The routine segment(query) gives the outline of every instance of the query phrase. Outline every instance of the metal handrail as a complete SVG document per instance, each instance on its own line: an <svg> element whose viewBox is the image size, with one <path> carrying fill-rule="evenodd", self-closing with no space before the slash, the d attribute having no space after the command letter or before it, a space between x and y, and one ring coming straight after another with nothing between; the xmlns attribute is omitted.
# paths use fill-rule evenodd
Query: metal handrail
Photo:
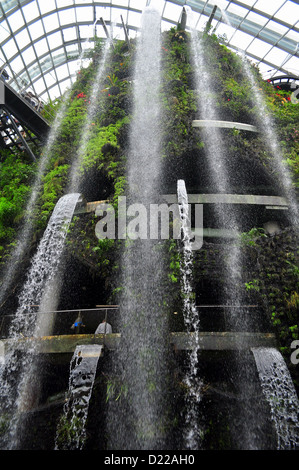
<svg viewBox="0 0 299 470"><path fill-rule="evenodd" d="M257 305L218 305L220 304L216 305L206 304L208 305L197 305L196 308L257 308L261 306Z"/></svg>
<svg viewBox="0 0 299 470"><path fill-rule="evenodd" d="M98 306L94 308L88 309L70 309L66 310L48 311L44 311L40 312L31 310L32 311L25 312L24 315L36 314L41 315L57 314L64 313L76 314L96 312L104 312L105 314L105 319L107 322L108 312L110 310L118 310L119 306L120 305L105 305L101 306ZM3 314L2 317L2 321L0 325L0 336L1 338L1 333L4 327L4 323L5 319L12 318L16 316L13 314ZM32 305L31 308L37 308L40 306L36 305Z"/></svg>
<svg viewBox="0 0 299 470"><path fill-rule="evenodd" d="M81 312L81 313L85 312L100 311L111 309L119 310L120 305L99 305L94 308L86 309L79 308L77 309L56 310L50 311L44 311L38 312L40 314L63 313ZM205 305L196 305L196 308L258 308L260 305L224 305L209 304ZM3 314L2 318L5 317L11 317L15 314ZM37 313L36 311L29 311L24 313L25 315L33 313ZM35 308L40 307L37 305L30 306Z"/></svg>
<svg viewBox="0 0 299 470"><path fill-rule="evenodd" d="M88 309L77 308L79 309L56 310L50 311L44 311L40 312L34 311L30 311L24 312L25 315L33 313L45 314L58 313L74 313L83 312L100 311L112 309L118 309L120 305L111 305L103 306L105 305L94 308ZM12 317L15 315L13 314L3 314L2 318L3 317ZM30 307L35 307L37 308L39 306L32 306Z"/></svg>

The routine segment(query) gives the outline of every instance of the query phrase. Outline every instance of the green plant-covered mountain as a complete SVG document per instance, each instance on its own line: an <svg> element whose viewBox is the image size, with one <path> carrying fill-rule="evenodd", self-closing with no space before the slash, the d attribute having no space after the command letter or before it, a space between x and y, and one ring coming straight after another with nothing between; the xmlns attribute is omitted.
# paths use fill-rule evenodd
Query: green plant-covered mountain
<svg viewBox="0 0 299 470"><path fill-rule="evenodd" d="M243 233L235 242L240 244L244 261L244 270L241 288L249 304L259 305L275 334L298 390L299 384L298 366L291 364L292 342L299 339L299 320L298 247L295 229L287 224L281 211L276 212L281 226L279 231L271 235L263 226L265 215L250 209ZM163 121L161 128L163 146L161 156L165 194L174 193L176 180L182 177L188 183L191 193L213 193L205 159L206 143L198 130L192 126L192 121L198 118L198 94L204 100L207 96L207 88L203 80L200 89L196 89L189 34L174 28L162 35L162 77L160 93ZM88 202L108 200L117 211L118 197L127 194L126 168L129 135L133 104L133 77L136 42L115 41L96 103L97 113L90 125L87 149L79 165L80 185L78 189ZM13 308L31 257L46 227L57 201L67 192L70 171L82 139L82 130L90 101L92 85L104 46L99 40L87 68L81 69L69 95L65 114L38 190L37 202L32 212L33 232L11 289L0 306L3 312ZM96 304L117 304L120 290L120 253L125 241L96 238L95 229L98 217L92 212L73 216L67 239L66 256L77 280L86 292L74 294L73 303L83 301L89 307ZM204 49L211 71L211 82L208 93L213 93L218 119L257 125L257 104L240 57L231 51L213 34L203 33ZM223 137L231 180L232 194L282 196L279 174L275 174L271 164L272 158L259 133L241 131L235 128L226 130ZM0 258L2 278L26 216L26 207L38 168L22 152L14 153L0 150ZM272 117L285 164L289 168L294 188L298 188L299 160L299 106L290 101L291 92L283 91L264 81L256 67L250 66ZM227 246L221 238L214 239L206 238L201 249L194 253L194 296L203 303L216 299L218 287L222 285L225 274L222 268ZM167 239L165 259L167 269L164 304L168 307L170 328L174 331L183 330L180 262L180 254L176 241ZM59 112L64 102L60 99L44 108L47 119ZM65 287L60 304L61 308L72 308L66 293L71 287L71 279L66 274ZM90 295L95 284L100 285L98 297ZM40 148L40 160L46 149Z"/></svg>

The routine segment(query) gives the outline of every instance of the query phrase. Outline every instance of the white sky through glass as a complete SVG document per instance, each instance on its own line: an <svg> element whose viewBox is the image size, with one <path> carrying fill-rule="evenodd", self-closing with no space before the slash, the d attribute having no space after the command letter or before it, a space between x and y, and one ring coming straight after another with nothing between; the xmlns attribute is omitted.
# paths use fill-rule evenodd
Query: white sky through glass
<svg viewBox="0 0 299 470"><path fill-rule="evenodd" d="M74 80L79 67L88 65L89 59L79 60L81 51L94 48L94 34L100 38L106 38L104 28L99 21L102 17L109 28L113 21L113 36L116 40L125 38L121 22L121 17L126 25L130 38L134 38L139 32L141 13L145 6L150 3L158 7L162 14L162 31L169 29L179 22L184 4L192 8L197 29L201 30L205 27L215 4L217 9L210 28L233 50L244 50L247 56L258 65L264 78L282 75L293 75L299 78L299 0L150 0L15 0L0 0L0 68L5 68L10 78L8 83L18 91L27 89L37 94L45 101L59 97ZM229 25L224 20L225 16L229 21Z"/></svg>

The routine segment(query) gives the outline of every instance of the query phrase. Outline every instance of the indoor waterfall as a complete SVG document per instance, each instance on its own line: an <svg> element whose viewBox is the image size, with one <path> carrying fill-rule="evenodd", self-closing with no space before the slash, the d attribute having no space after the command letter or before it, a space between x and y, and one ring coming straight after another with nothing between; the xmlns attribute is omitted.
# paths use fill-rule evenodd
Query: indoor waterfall
<svg viewBox="0 0 299 470"><path fill-rule="evenodd" d="M191 48L192 56L195 72L195 83L198 99L198 113L201 120L217 120L217 108L214 101L213 94L213 85L209 70L212 65L205 56L203 42L196 31L193 26L193 17L191 8L186 8L188 15L188 21L191 27ZM216 193L230 194L232 191L227 165L227 150L224 145L222 137L222 130L217 127L208 127L202 129L202 139L205 144L207 162L209 166L213 188ZM241 285L242 281L242 266L240 258L240 249L238 243L231 243L228 247L228 251L226 259L226 279L227 283L224 287L223 302L230 306L242 305L243 302ZM218 221L218 226L224 228L229 229L236 237L240 231L237 214L234 210L233 204L229 207L216 204L214 208L215 216ZM228 313L227 317L230 324L230 328L237 330L241 328L246 328L246 323L248 320L248 315L241 316L239 310L236 316L236 308L228 309ZM203 94L201 87L201 82L205 82L205 89Z"/></svg>
<svg viewBox="0 0 299 470"><path fill-rule="evenodd" d="M111 43L107 40L103 55L99 62L97 74L94 83L90 103L82 132L82 139L76 158L72 163L71 169L69 189L68 193L60 199L56 205L44 234L40 242L36 253L33 257L26 280L19 298L19 306L12 320L9 333L10 337L16 340L21 336L34 337L51 334L55 319L54 315L43 314L43 311L56 311L60 294L62 261L64 250L64 244L70 222L80 195L73 191L80 185L80 165L88 140L91 122L95 115L97 108L97 102L104 74L107 58ZM17 387L19 392L17 400L17 412L10 427L10 445L16 449L19 444L17 435L20 424L20 412L24 411L38 402L39 374L39 365L33 355L35 346L33 341L27 346L26 353L18 362L19 374L22 374L17 386L14 382L13 387ZM39 178L36 183L39 184L45 169L54 142L58 135L61 122L65 114L66 106L71 90L69 90L63 102L44 151L44 156L39 167ZM6 395L7 401L3 406L9 409L13 403L14 396L11 392L10 377L1 385L2 395ZM3 377L15 370L15 352L13 348L11 352L6 358L6 363L2 373ZM33 190L30 202L30 209L34 206L37 190ZM30 224L28 224L28 237L30 233Z"/></svg>
<svg viewBox="0 0 299 470"><path fill-rule="evenodd" d="M99 101L99 97L103 83L103 79L105 76L105 70L109 56L109 51L111 51L111 41L107 40L105 43L102 55L97 66L96 76L94 78L89 103L87 110L87 114L83 122L83 126L81 132L81 141L75 157L72 163L71 172L69 178L68 192L72 192L80 190L80 181L81 177L80 173L81 171L80 167L82 164L82 160L86 152L88 142L90 137L92 121L95 117L98 110Z"/></svg>
<svg viewBox="0 0 299 470"><path fill-rule="evenodd" d="M129 409L115 409L108 412L108 424L110 439L109 448L142 449L158 449L164 442L163 427L165 409L166 365L166 322L163 310L162 298L163 282L163 248L159 241L150 239L147 220L150 204L159 203L160 165L161 115L159 93L160 84L161 26L161 14L151 6L143 11L141 31L138 39L133 80L134 106L129 141L129 147L127 167L129 215L136 218L129 222L127 227L130 240L127 240L122 254L121 267L123 292L120 299L121 315L119 329L122 336L121 345L116 354L115 365L119 366L119 372L122 376L123 386L130 400L127 405Z"/></svg>
<svg viewBox="0 0 299 470"><path fill-rule="evenodd" d="M241 259L241 249L238 238L241 233L238 214L233 204L227 205L215 204L214 212L218 227L229 229L232 233L232 240L228 243L222 245L225 252L223 259L224 265L224 273L223 290L220 302L226 306L225 315L227 330L237 332L252 331L253 325L249 310L245 306L245 293L243 277L243 266L244 260ZM234 445L238 448L245 449L255 449L264 444L256 439L254 430L257 425L257 415L262 420L261 414L253 413L255 389L245 385L252 383L252 371L247 357L242 354L244 338L240 335L236 335L235 353L236 368L234 376L234 382L242 403L239 407L239 416L236 420L238 424L238 430L233 438L236 441ZM204 43L204 38L200 36L194 27L193 14L189 7L185 7L187 12L188 22L191 28L191 46L192 60L195 72L195 84L197 92L198 113L201 120L218 121L216 102L214 98L212 77L210 71L213 64L205 52ZM201 138L204 143L206 156L214 192L220 194L230 194L235 192L231 181L232 176L228 169L229 152L224 143L223 130L216 126L208 126L201 129ZM205 83L204 90L201 84ZM232 430L235 426L232 422Z"/></svg>
<svg viewBox="0 0 299 470"><path fill-rule="evenodd" d="M64 406L62 415L58 424L58 429L56 439L55 450L83 450L86 439L86 422L88 414L89 404L93 389L93 386L97 370L98 361L102 353L103 345L81 345L76 347L70 365L69 387ZM68 430L67 437L65 434L66 427Z"/></svg>
<svg viewBox="0 0 299 470"><path fill-rule="evenodd" d="M198 356L200 348L199 341L199 326L200 320L198 311L195 304L192 281L193 265L193 258L191 242L192 235L191 230L191 223L189 210L188 197L184 180L178 180L177 185L177 190L179 210L181 223L182 249L181 274L182 281L183 309L184 321L187 332L193 334L192 349L189 355L186 373L184 379L188 392L186 399L186 411L184 433L184 445L186 449L195 450L201 448L202 431L200 422L199 409L199 405L201 398L201 392L202 384L200 378L198 366L199 366L199 358Z"/></svg>
<svg viewBox="0 0 299 470"><path fill-rule="evenodd" d="M280 450L298 449L299 443L299 404L297 395L289 371L281 354L276 348L253 348L252 350L256 363L263 391L271 409L271 416L274 423L277 434L277 449Z"/></svg>
<svg viewBox="0 0 299 470"><path fill-rule="evenodd" d="M297 395L288 370L282 357L279 351L275 349L257 348L252 350L255 358L263 391L270 405L272 418L275 424L275 428L277 433L277 449L289 449L298 448L299 432L298 420L299 418L299 404ZM291 178L287 163L283 161L281 148L277 138L277 132L275 132L275 126L269 111L267 109L264 99L263 92L258 85L247 58L242 50L238 49L243 65L243 69L250 85L256 106L256 117L260 131L263 137L264 144L272 156L272 171L276 175L276 179L289 203L288 217L290 225L297 229L299 222L298 204L296 198L295 188ZM230 21L226 12L222 9L222 14L227 24L231 26Z"/></svg>
<svg viewBox="0 0 299 470"><path fill-rule="evenodd" d="M250 67L249 62L244 52L238 48L238 53L239 53L243 63L243 68L251 87L251 89L256 105L256 116L261 134L262 133L265 146L270 152L272 156L272 171L275 173L277 181L288 200L290 208L289 221L294 226L298 226L299 222L299 216L298 205L294 186L292 182L287 164L287 162L283 161L281 148L277 138L277 134L275 131L275 125L270 114L266 106L263 94ZM227 25L231 26L229 18L225 10L220 10Z"/></svg>
<svg viewBox="0 0 299 470"><path fill-rule="evenodd" d="M13 318L0 338L0 449L19 450L39 446L53 450L105 450L105 455L133 455L135 451L174 451L197 457L196 450L278 450L299 449L299 402L289 369L275 340L287 330L274 330L272 320L293 315L291 294L295 265L293 231L285 242L266 235L245 246L243 238L245 229L266 226L269 214L278 213L287 230L295 230L299 220L293 185L282 157L272 121L246 57L227 66L232 53L219 42L210 37L207 27L202 34L196 29L191 8L186 5L190 33L183 22L162 34L164 13L149 0L141 15L141 26L135 39L111 40L108 34L100 54L97 46L87 74L78 78L78 91L67 90L41 156L25 216L25 224L7 267L0 295L0 307L10 288L21 258L25 254L33 234L39 240L28 269L19 273L20 281L26 275L21 292L11 300L19 303L13 314L3 309L5 320ZM215 55L220 57L218 66L230 70L220 78L225 82L231 79L238 90L247 78L257 107L250 111L258 133L221 128L214 124L194 129L194 121L219 121L221 112L226 117L225 85L214 82ZM67 183L58 172L60 196L42 235L33 228L31 214L36 210L51 156L56 157L54 169L62 162L68 169ZM112 207L118 239L108 236L101 240L95 228L99 217L104 217ZM205 238L201 250L191 247L198 229L193 204L203 206L202 234ZM173 240L162 235L163 217L161 205L165 199L173 212L166 227L173 230ZM113 333L96 334L94 326L103 317L111 324ZM109 74L115 73L116 93L102 93ZM83 314L86 325L77 329L68 320L76 313ZM244 184L240 176L247 158L254 169ZM271 307L274 290L285 310L281 316ZM254 277L262 292L247 292L245 283ZM298 324L288 323L289 335L298 339ZM282 264L289 281L289 292L284 288ZM272 159L260 180L255 171L265 166ZM277 271L271 269L271 260L280 256ZM75 150L61 154L73 138ZM249 99L243 100L240 110L250 108ZM96 34L97 17L95 8L92 26ZM76 101L83 92L89 95L86 101ZM154 206L160 211L157 220L153 220ZM62 123L65 131L65 142L60 133ZM59 136L63 143L54 147ZM266 188L264 196L256 191ZM74 126L79 132L74 139Z"/></svg>
<svg viewBox="0 0 299 470"><path fill-rule="evenodd" d="M62 197L56 205L43 236L39 244L37 251L33 257L22 291L19 296L19 306L11 322L9 336L11 343L11 349L5 358L5 366L2 371L0 394L2 398L1 410L11 412L11 409L15 409L14 417L11 421L9 433L10 444L11 448L18 448L18 441L17 434L22 412L30 408L38 398L37 387L39 387L39 376L34 356L35 345L34 337L51 333L51 325L53 318L38 312L37 308L47 286L56 274L62 257L67 230L80 195L79 193L74 193ZM21 357L16 347L20 338L29 338ZM15 374L19 376L17 382L12 378Z"/></svg>

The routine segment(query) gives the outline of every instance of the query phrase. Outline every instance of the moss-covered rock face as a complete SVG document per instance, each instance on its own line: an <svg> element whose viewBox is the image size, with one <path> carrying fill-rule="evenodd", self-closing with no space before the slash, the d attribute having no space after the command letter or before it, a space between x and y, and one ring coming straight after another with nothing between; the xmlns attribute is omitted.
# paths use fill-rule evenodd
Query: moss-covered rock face
<svg viewBox="0 0 299 470"><path fill-rule="evenodd" d="M186 179L191 193L213 193L213 186L205 160L206 145L197 129L192 127L192 121L197 118L197 94L206 95L205 83L196 90L189 34L174 28L162 34L162 71L160 95L163 118L161 155L164 190L166 194L175 192L177 179ZM118 197L126 194L126 169L133 98L133 78L135 50L135 41L131 41L130 47L123 41L116 42L108 61L97 102L97 113L91 123L87 147L79 168L80 178L80 190L88 201L108 200L117 211ZM259 221L265 216L247 211L246 230L240 240L244 271L241 288L245 293L249 303L260 305L268 323L276 333L279 344L298 389L299 385L299 367L290 363L291 342L299 338L298 307L298 242L295 231L283 222L282 230L273 236L267 235L260 229ZM72 163L80 145L83 123L86 116L97 66L102 55L103 45L100 41L96 46L90 65L80 70L67 102L66 112L51 152L47 168L38 189L38 198L33 217L34 232L27 253L33 251L45 228L57 201L66 192ZM66 257L68 263L84 273L88 293L88 282L91 286L100 285L97 302L116 304L122 288L120 284L120 257L124 242L117 240L98 240L95 233L97 218L94 213L74 216L67 238ZM211 67L212 90L219 119L256 125L256 104L240 58L219 41L216 36L204 33L203 37L205 54ZM232 192L242 194L279 195L279 175L273 174L270 164L272 157L268 152L259 134L232 129L222 133ZM0 259L5 277L5 265L24 219L27 201L38 169L21 153L14 155L0 150ZM299 105L291 104L290 93L275 89L262 79L256 67L251 66L274 120L277 138L281 145L285 162L289 167L294 186L298 186L299 162ZM228 249L226 243L209 239L204 241L202 249L194 253L194 266L193 277L196 300L203 303L216 302L224 283L224 258ZM166 240L164 254L166 271L164 304L169 311L169 324L172 331L180 331L184 328L181 291L180 254L176 241ZM219 413L219 434L212 422L208 428L206 440L211 440L210 446L230 446L226 421ZM178 405L182 403L184 392L175 374L174 392ZM62 99L45 107L45 116L50 119L50 112L58 113L62 105ZM62 301L64 308L69 308L67 294ZM214 444L214 433L222 443ZM19 272L19 279L23 278L24 272ZM91 301L86 294L84 301Z"/></svg>
<svg viewBox="0 0 299 470"><path fill-rule="evenodd" d="M13 242L19 224L22 217L24 205L28 199L35 172L35 166L20 155L15 156L7 151L3 151L1 155L0 168L0 186L1 190L0 203L0 244L7 244ZM4 248L2 245L1 252Z"/></svg>
<svg viewBox="0 0 299 470"><path fill-rule="evenodd" d="M130 49L126 42L118 41L107 64L97 103L97 113L90 125L90 134L87 147L80 166L81 184L79 189L88 200L110 200L117 209L117 198L126 192L126 162L133 100L132 89L135 49L135 42L131 41ZM197 93L205 94L204 82L200 90L196 90L194 72L190 49L190 37L188 33L173 28L162 35L162 64L161 105L163 112L163 147L161 157L163 164L163 176L166 193L175 191L177 177L186 179L192 192L212 192L209 172L205 165L205 143L201 140L199 132L191 126L197 112ZM36 233L32 240L38 239L44 229L56 203L66 190L70 168L79 146L83 124L90 101L92 85L103 48L103 43L98 41L90 65L80 70L68 99L67 109L51 152L47 170L42 180L35 215L34 225ZM219 41L216 36L203 33L205 57L211 66L211 78L218 117L222 119L255 124L256 105L242 66L242 60ZM267 170L271 157L266 151L260 135L232 130L223 134L233 193L276 194L275 179ZM16 157L2 153L0 182L2 193L0 208L0 238L2 263L9 257L10 245L22 223L22 218L36 169L21 154ZM262 80L257 69L252 67L253 72L260 84L260 88L273 115L286 162L290 167L295 182L298 177L298 131L296 127L299 115L299 107L290 102L288 93L276 89ZM107 282L114 279L118 264L116 260L119 242L97 240L93 232L96 221L85 216L72 225L69 241L70 250L85 263L87 259L94 271L100 271ZM57 100L45 107L45 115L50 118L52 112L59 112L63 102ZM168 263L171 286L177 288L180 277L172 272L173 264L171 258ZM217 263L213 257L210 272ZM195 272L200 264L196 263Z"/></svg>
<svg viewBox="0 0 299 470"><path fill-rule="evenodd" d="M113 50L104 75L101 91L97 100L98 112L91 126L88 146L80 168L82 190L96 200L96 188L92 191L92 179L95 187L100 182L102 190L101 198L117 198L125 189L125 170L132 103L132 84L135 49L133 40L129 49L126 42L118 41ZM205 93L204 83L200 90L196 90L190 47L190 37L188 33L173 28L162 36L162 73L161 104L163 111L163 149L161 157L164 164L165 184L169 183L169 173L176 175L178 171L189 174L203 158L205 143L200 140L199 133L191 126L197 112L196 95ZM50 161L41 187L36 224L40 229L44 229L57 200L64 193L69 169L80 143L83 122L89 105L92 85L104 45L98 40L90 65L80 70L70 95L67 110L51 153ZM217 36L204 33L203 38L205 55L211 66L211 79L219 119L250 123L256 123L254 98L244 72L241 59L218 40ZM276 89L262 80L257 69L253 66L253 72L259 81L261 89L273 114L286 162L290 167L295 182L298 177L298 131L296 127L299 112L298 107L290 102L289 93ZM230 130L224 137L229 161L235 161L238 167L240 158L247 160L252 164L266 167L270 159L258 135ZM23 186L7 195L7 182L1 177L1 188L4 193L0 239L5 247L13 238L12 226L17 226L29 192ZM27 162L21 153L14 165L15 169L21 162L28 167L23 173L21 181L31 184L26 175L30 170L32 179L35 167ZM2 175L10 173L13 157L7 158L4 152L1 161ZM62 106L59 99L45 107L45 113L48 119ZM18 205L17 213L9 204Z"/></svg>
<svg viewBox="0 0 299 470"><path fill-rule="evenodd" d="M262 304L266 307L267 314L272 324L278 340L278 344L293 377L297 390L299 389L299 371L297 366L291 362L292 346L292 342L299 339L298 297L299 283L298 258L298 234L296 230L288 228L271 237L259 238L256 245L258 271L252 273L254 277L257 292Z"/></svg>

